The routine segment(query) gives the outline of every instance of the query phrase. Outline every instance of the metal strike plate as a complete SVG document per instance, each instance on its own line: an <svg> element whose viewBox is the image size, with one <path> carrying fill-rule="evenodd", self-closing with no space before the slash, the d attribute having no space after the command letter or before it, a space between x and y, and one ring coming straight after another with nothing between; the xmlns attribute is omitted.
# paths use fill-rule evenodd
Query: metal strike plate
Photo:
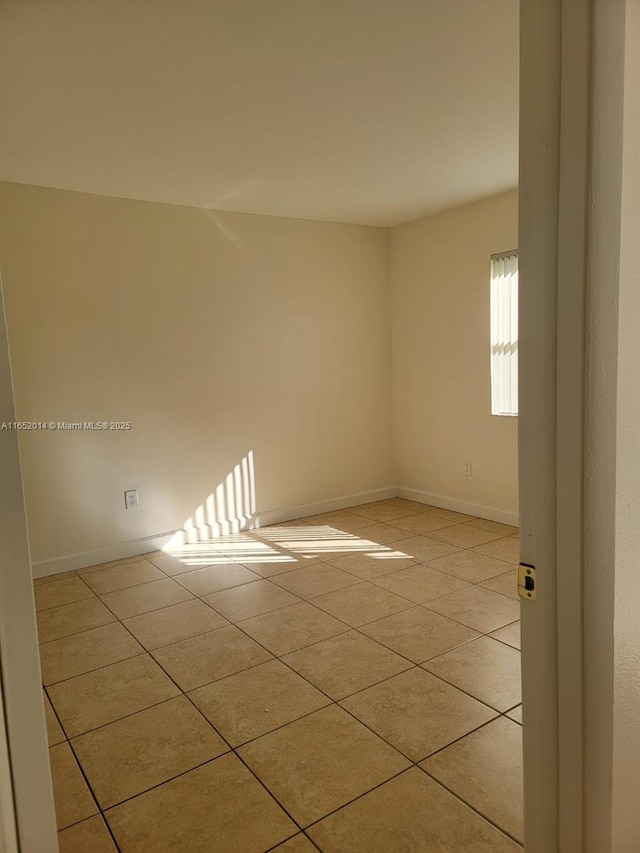
<svg viewBox="0 0 640 853"><path fill-rule="evenodd" d="M521 598L528 600L535 600L537 584L536 571L535 567L527 564L521 563L518 567L518 593Z"/></svg>

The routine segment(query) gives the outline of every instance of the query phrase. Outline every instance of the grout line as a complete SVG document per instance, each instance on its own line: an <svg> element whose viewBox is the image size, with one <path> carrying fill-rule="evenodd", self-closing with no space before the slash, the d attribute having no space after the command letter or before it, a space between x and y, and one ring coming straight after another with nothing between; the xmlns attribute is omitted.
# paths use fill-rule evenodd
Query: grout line
<svg viewBox="0 0 640 853"><path fill-rule="evenodd" d="M158 577L135 583L122 587L100 591L96 591L87 584L87 586L95 596L99 598L102 596L124 591L138 588L167 579L167 577L163 572L163 577ZM152 568L157 569L157 571L162 571L153 565ZM117 569L122 567L113 567Z"/></svg>
<svg viewBox="0 0 640 853"><path fill-rule="evenodd" d="M130 802L135 799L161 787L165 784L179 779L193 771L200 769L226 756L232 755L233 750L229 747L222 753L192 766L187 769L168 777L162 781L145 788L117 802L104 807L99 807L106 820L106 813L123 805ZM206 721L208 726L217 733L215 729L207 719ZM226 741L222 740L227 746Z"/></svg>
<svg viewBox="0 0 640 853"><path fill-rule="evenodd" d="M97 597L94 592L87 587L88 595L82 596L82 597L69 602L65 602L64 604L57 604L51 607L36 608L36 614L46 612L66 605L71 604L77 603L81 601L85 601L93 597ZM44 587L49 586L49 584L45 584Z"/></svg>
<svg viewBox="0 0 640 853"><path fill-rule="evenodd" d="M421 767L417 768L462 803L486 822L488 823L505 836L516 843L520 849L524 849L522 843L492 819L483 813L475 806L456 793L436 777Z"/></svg>
<svg viewBox="0 0 640 853"><path fill-rule="evenodd" d="M73 741L104 728L116 722L126 719L144 711L154 708L178 698L180 698L180 695L185 695L181 691L179 695L173 695L144 707L131 712L126 713L121 716L92 728L67 737L68 742Z"/></svg>
<svg viewBox="0 0 640 853"><path fill-rule="evenodd" d="M77 631L73 631L68 634L50 639L39 641L39 647L55 642L77 636L97 628L106 627L107 625L111 625L118 621L115 616L109 621L87 627ZM110 610L110 615L114 615L111 612Z"/></svg>
<svg viewBox="0 0 640 853"><path fill-rule="evenodd" d="M114 665L143 656L146 650L140 645L141 651L135 653L109 663L98 666L86 671L81 672L63 679L45 684L42 685L46 688L50 688L90 674ZM112 625L116 623L108 623Z"/></svg>
<svg viewBox="0 0 640 853"><path fill-rule="evenodd" d="M191 597L183 599L179 601L175 601L168 604L164 604L149 610L124 616L117 616L113 608L108 603L101 600L105 607L107 607L120 623L124 623L124 620L131 619L164 610L176 605L186 603L189 601L195 600L199 597L192 593L191 592Z"/></svg>
<svg viewBox="0 0 640 853"><path fill-rule="evenodd" d="M488 704L488 702L479 698L467 690L439 675L429 670L425 670L423 666L419 665L422 670L435 677L469 697L485 706L496 715L501 715L506 712ZM520 702L512 707L517 707ZM513 710L510 708L506 710Z"/></svg>
<svg viewBox="0 0 640 853"><path fill-rule="evenodd" d="M492 724L502 716L498 711L495 716L456 738L455 739L414 762L417 767L423 762L445 751L454 745L462 741L469 736Z"/></svg>
<svg viewBox="0 0 640 853"><path fill-rule="evenodd" d="M121 848L110 825L105 816L103 811L101 809L100 815L105 826L113 842L116 849L117 853L121 853Z"/></svg>
<svg viewBox="0 0 640 853"><path fill-rule="evenodd" d="M298 833L284 840L269 848L265 853L276 853L281 847L294 839L301 837L308 841L312 845L313 850L322 852L320 847L309 837L304 829Z"/></svg>
<svg viewBox="0 0 640 853"><path fill-rule="evenodd" d="M384 780L378 783L371 788L356 796L347 802L333 809L326 814L305 826L305 832L317 825L338 812L339 812L376 790L413 769L416 765L412 762L410 767L406 767Z"/></svg>
<svg viewBox="0 0 640 853"><path fill-rule="evenodd" d="M75 750L71 741L67 741L72 756L76 764L95 805L98 811L97 813L101 816L114 843L118 851L120 851L120 847L117 842L106 819L104 818L103 811L98 803L98 799ZM80 823L81 821L76 822Z"/></svg>
<svg viewBox="0 0 640 853"><path fill-rule="evenodd" d="M69 738L63 725L60 717L46 688L43 683L42 688L46 695L50 706L55 717L61 729L65 739L68 743ZM49 748L52 747L48 743Z"/></svg>

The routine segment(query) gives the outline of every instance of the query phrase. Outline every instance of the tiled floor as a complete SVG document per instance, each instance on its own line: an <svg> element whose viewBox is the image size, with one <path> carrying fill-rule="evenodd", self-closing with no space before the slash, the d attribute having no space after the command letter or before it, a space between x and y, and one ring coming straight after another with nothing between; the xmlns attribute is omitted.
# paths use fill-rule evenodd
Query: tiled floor
<svg viewBox="0 0 640 853"><path fill-rule="evenodd" d="M152 555L35 581L45 696L61 853L245 853L325 851L329 853L499 853L522 849L522 799L519 608L515 587L517 529L400 499L392 499Z"/></svg>

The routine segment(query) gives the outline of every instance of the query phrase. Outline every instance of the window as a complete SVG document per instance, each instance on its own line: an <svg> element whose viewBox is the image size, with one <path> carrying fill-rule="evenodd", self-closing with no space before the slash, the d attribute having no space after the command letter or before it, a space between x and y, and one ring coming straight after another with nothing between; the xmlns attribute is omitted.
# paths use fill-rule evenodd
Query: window
<svg viewBox="0 0 640 853"><path fill-rule="evenodd" d="M502 416L517 416L518 412L518 254L514 251L492 256L491 261L490 307L491 365L491 414Z"/></svg>

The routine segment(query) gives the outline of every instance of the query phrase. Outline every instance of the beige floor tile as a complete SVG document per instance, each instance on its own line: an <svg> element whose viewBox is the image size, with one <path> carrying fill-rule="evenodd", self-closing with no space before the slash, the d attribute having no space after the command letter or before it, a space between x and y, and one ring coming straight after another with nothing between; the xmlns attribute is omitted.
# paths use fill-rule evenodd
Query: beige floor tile
<svg viewBox="0 0 640 853"><path fill-rule="evenodd" d="M462 550L427 562L429 566L438 570L455 576L472 583L478 583L505 572L504 562L478 553L473 550Z"/></svg>
<svg viewBox="0 0 640 853"><path fill-rule="evenodd" d="M92 596L72 603L37 612L38 635L40 643L48 642L114 622L116 618L96 597Z"/></svg>
<svg viewBox="0 0 640 853"><path fill-rule="evenodd" d="M297 559L294 557L285 557L285 555L279 555L280 557L269 560L259 560L247 562L247 566L255 573L264 578L271 578L276 576L305 566L314 564L318 562L316 559Z"/></svg>
<svg viewBox="0 0 640 853"><path fill-rule="evenodd" d="M492 632L490 636L504 643L506 643L516 649L520 650L521 646L520 625L520 621L519 620Z"/></svg>
<svg viewBox="0 0 640 853"><path fill-rule="evenodd" d="M423 563L448 555L458 553L465 553L456 546L434 540L426 536L413 536L402 541L402 551L416 561Z"/></svg>
<svg viewBox="0 0 640 853"><path fill-rule="evenodd" d="M220 554L213 551L207 547L202 547L197 549L192 549L179 554L173 554L163 553L159 555L147 558L150 562L164 573L172 577L184 573L207 567L217 562L220 558Z"/></svg>
<svg viewBox="0 0 640 853"><path fill-rule="evenodd" d="M263 735L329 704L329 700L305 680L279 661L272 660L200 688L188 694L195 704L232 746L236 746Z"/></svg>
<svg viewBox="0 0 640 853"><path fill-rule="evenodd" d="M276 655L280 656L348 630L348 626L307 602L262 615L239 623L240 628Z"/></svg>
<svg viewBox="0 0 640 853"><path fill-rule="evenodd" d="M477 632L428 610L420 605L361 627L361 632L414 662L420 663L472 639L478 636Z"/></svg>
<svg viewBox="0 0 640 853"><path fill-rule="evenodd" d="M279 586L267 580L258 581L236 587L203 597L203 601L231 622L238 622L294 604L300 603L300 599Z"/></svg>
<svg viewBox="0 0 640 853"><path fill-rule="evenodd" d="M282 549L306 563L321 561L329 561L341 555L357 552L386 550L386 547L362 538L358 535L345 532L326 525L311 528L305 527L289 528L287 532L288 538L283 538L273 541ZM298 531L296 537L292 533L293 529ZM294 567L288 565L287 571Z"/></svg>
<svg viewBox="0 0 640 853"><path fill-rule="evenodd" d="M434 516L458 523L466 523L474 521L474 517L467 514L438 507L432 507L431 512Z"/></svg>
<svg viewBox="0 0 640 853"><path fill-rule="evenodd" d="M446 528L452 526L453 522L447 520L434 515L429 511L399 519L397 519L390 523L401 529L417 535L430 535L435 532Z"/></svg>
<svg viewBox="0 0 640 853"><path fill-rule="evenodd" d="M518 846L418 769L412 768L337 812L309 829L309 835L325 853L391 853L402 849L402 853L516 853Z"/></svg>
<svg viewBox="0 0 640 853"><path fill-rule="evenodd" d="M420 760L495 717L495 711L452 686L418 668L414 668L367 689L342 701L341 705L413 761Z"/></svg>
<svg viewBox="0 0 640 853"><path fill-rule="evenodd" d="M464 581L423 565L419 564L376 579L372 582L408 600L419 604L469 586Z"/></svg>
<svg viewBox="0 0 640 853"><path fill-rule="evenodd" d="M411 663L373 640L354 631L328 639L285 656L282 660L332 698L336 700L352 694L411 667Z"/></svg>
<svg viewBox="0 0 640 853"><path fill-rule="evenodd" d="M483 633L489 633L520 618L520 608L519 603L499 594L479 587L473 586L429 602L425 606L434 611Z"/></svg>
<svg viewBox="0 0 640 853"><path fill-rule="evenodd" d="M73 573L72 575L54 579L47 583L39 584L34 587L35 606L36 612L57 607L87 598L91 598L93 593L80 577Z"/></svg>
<svg viewBox="0 0 640 853"><path fill-rule="evenodd" d="M157 664L147 655L141 655L52 686L48 690L53 705L69 737L73 737L173 697L179 693L178 689Z"/></svg>
<svg viewBox="0 0 640 853"><path fill-rule="evenodd" d="M40 658L43 683L49 685L143 653L143 649L122 625L117 622L42 644L40 648Z"/></svg>
<svg viewBox="0 0 640 853"><path fill-rule="evenodd" d="M298 834L297 836L274 849L271 853L317 853L317 848L302 834Z"/></svg>
<svg viewBox="0 0 640 853"><path fill-rule="evenodd" d="M206 568L179 575L178 579L179 583L191 592L199 596L206 595L259 580L260 576L239 563L224 563L212 565Z"/></svg>
<svg viewBox="0 0 640 853"><path fill-rule="evenodd" d="M58 831L97 813L98 809L89 790L71 750L67 742L51 747L49 751L57 825Z"/></svg>
<svg viewBox="0 0 640 853"><path fill-rule="evenodd" d="M208 540L207 546L212 552L220 555L219 563L231 561L248 566L254 562L290 559L289 555L281 553L279 549L273 546L270 541L263 541L260 530L250 531L250 535L238 534L217 538L213 540Z"/></svg>
<svg viewBox="0 0 640 853"><path fill-rule="evenodd" d="M175 777L227 752L229 747L185 696L179 696L78 737L72 741L72 745L101 808L105 809Z"/></svg>
<svg viewBox="0 0 640 853"><path fill-rule="evenodd" d="M141 585L104 594L100 598L115 614L120 619L125 619L185 601L193 598L192 594L172 579L164 578L164 579Z"/></svg>
<svg viewBox="0 0 640 853"><path fill-rule="evenodd" d="M408 514L413 513L424 512L431 507L427 504L399 497L388 499L387 503L394 506L399 507L406 511Z"/></svg>
<svg viewBox="0 0 640 853"><path fill-rule="evenodd" d="M75 570L70 570L70 571L53 574L34 578L33 581L34 586L38 586L64 579L73 577L77 576Z"/></svg>
<svg viewBox="0 0 640 853"><path fill-rule="evenodd" d="M303 537L308 533L334 530L339 531L335 524L339 517L340 513L337 511L329 513L321 513L271 526L274 540L280 542L280 537L298 536ZM360 517L356 523L363 527L372 524L373 520ZM264 529L259 529L258 536L268 536ZM342 515L348 520L344 510ZM350 517L355 520L355 515ZM342 532L347 534L347 530Z"/></svg>
<svg viewBox="0 0 640 853"><path fill-rule="evenodd" d="M367 539L377 543L387 545L393 543L397 543L412 536L412 533L387 523L378 522L364 529Z"/></svg>
<svg viewBox="0 0 640 853"><path fill-rule="evenodd" d="M422 664L424 668L490 706L504 712L521 701L520 652L489 637L481 637Z"/></svg>
<svg viewBox="0 0 640 853"><path fill-rule="evenodd" d="M517 572L515 568L511 568L508 572L489 579L481 584L485 588L497 592L514 599L519 600L517 588Z"/></svg>
<svg viewBox="0 0 640 853"><path fill-rule="evenodd" d="M456 525L440 530L434 531L431 535L434 539L464 548L469 548L489 542L498 538L499 534L487 531L465 524L454 524Z"/></svg>
<svg viewBox="0 0 640 853"><path fill-rule="evenodd" d="M520 726L504 718L499 718L422 762L420 766L449 790L507 833L519 841L523 841L523 789L522 730Z"/></svg>
<svg viewBox="0 0 640 853"><path fill-rule="evenodd" d="M383 618L411 607L411 602L380 587L368 582L360 582L352 586L314 598L312 603L318 607L349 625L353 627L358 627L372 621Z"/></svg>
<svg viewBox="0 0 640 853"><path fill-rule="evenodd" d="M94 816L62 831L58 835L59 853L118 853L113 840L101 816Z"/></svg>
<svg viewBox="0 0 640 853"><path fill-rule="evenodd" d="M46 724L47 730L48 744L50 747L65 741L65 735L55 714L46 693L43 692L43 699L44 703Z"/></svg>
<svg viewBox="0 0 640 853"><path fill-rule="evenodd" d="M184 691L189 691L268 660L272 655L234 626L228 626L156 650L152 653L158 662Z"/></svg>
<svg viewBox="0 0 640 853"><path fill-rule="evenodd" d="M349 512L328 513L321 517L321 521L330 526L339 530L350 533L357 533L360 537L365 529L372 524L372 520Z"/></svg>
<svg viewBox="0 0 640 853"><path fill-rule="evenodd" d="M506 537L495 541L478 546L474 549L480 553L508 562L516 565L519 561L519 539L516 537Z"/></svg>
<svg viewBox="0 0 640 853"><path fill-rule="evenodd" d="M165 577L161 571L146 560L136 560L134 561L110 566L103 568L93 568L81 570L79 573L84 581L96 594L100 595L161 579Z"/></svg>
<svg viewBox="0 0 640 853"><path fill-rule="evenodd" d="M508 712L507 712L506 716L518 723L522 726L522 705L515 708Z"/></svg>
<svg viewBox="0 0 640 853"><path fill-rule="evenodd" d="M391 520L406 517L411 514L415 514L423 509L423 507L410 511L393 503L389 503L385 501L367 504L351 508L351 512L377 522L387 522Z"/></svg>
<svg viewBox="0 0 640 853"><path fill-rule="evenodd" d="M480 518L475 518L468 522L469 525L491 532L495 532L505 536L519 536L519 531L517 527Z"/></svg>
<svg viewBox="0 0 640 853"><path fill-rule="evenodd" d="M341 709L331 706L305 717L240 748L239 753L243 759L300 825L305 826L367 791L404 769L409 763L391 747Z"/></svg>
<svg viewBox="0 0 640 853"><path fill-rule="evenodd" d="M177 642L181 640L217 629L228 624L225 619L197 598L124 620L123 624L146 649L154 649Z"/></svg>
<svg viewBox="0 0 640 853"><path fill-rule="evenodd" d="M316 564L279 575L273 579L273 583L303 599L307 599L347 587L357 583L358 579L351 574L327 563L316 563Z"/></svg>
<svg viewBox="0 0 640 853"><path fill-rule="evenodd" d="M354 553L328 560L332 565L363 580L371 580L377 577L392 573L415 563L414 559L409 559L401 553L390 551L380 551L376 556L364 553Z"/></svg>
<svg viewBox="0 0 640 853"><path fill-rule="evenodd" d="M145 553L134 555L117 559L118 560L109 561L84 567L78 570L83 572L88 571L119 566L139 561L144 561L149 556L158 552L149 552Z"/></svg>
<svg viewBox="0 0 640 853"><path fill-rule="evenodd" d="M244 564L246 558L259 560L264 559L268 560L282 556L278 550L277 543L273 545L269 538L276 538L276 528L267 526L262 528L255 528L240 533L230 534L206 540L206 545L214 551L224 551L226 556Z"/></svg>
<svg viewBox="0 0 640 853"><path fill-rule="evenodd" d="M210 853L262 853L294 834L297 828L275 801L234 755L226 755L175 779L170 781L108 811L106 817L122 850L131 853Z"/></svg>

